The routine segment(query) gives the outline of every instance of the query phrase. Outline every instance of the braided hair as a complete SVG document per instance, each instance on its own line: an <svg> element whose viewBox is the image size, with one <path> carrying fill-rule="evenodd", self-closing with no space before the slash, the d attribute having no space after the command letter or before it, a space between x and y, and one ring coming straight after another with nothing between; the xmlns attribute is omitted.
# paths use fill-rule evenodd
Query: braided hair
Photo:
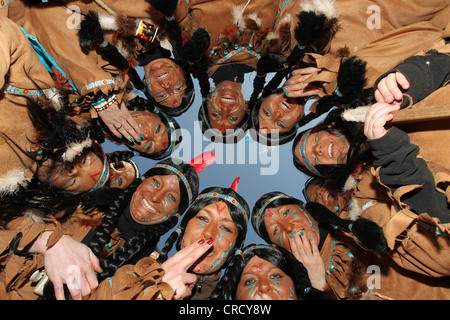
<svg viewBox="0 0 450 320"><path fill-rule="evenodd" d="M290 252L283 248L276 245L269 245L265 244L261 245L250 244L235 256L226 269L222 277L210 297L211 300L231 300L235 298L238 285L240 281L243 270L252 258L256 256L272 264L281 270L294 281L295 288L295 292L298 297L305 300L316 300L314 299L328 300L329 296L324 292L316 289L312 287L306 269L301 262L296 259Z"/></svg>
<svg viewBox="0 0 450 320"><path fill-rule="evenodd" d="M311 227L315 229L318 224L320 236L319 249L321 248L325 240L326 235L330 232L337 232L342 231L352 233L359 241L363 246L377 253L383 254L388 252L387 242L385 240L382 228L375 223L365 218L359 218L356 220L347 220L339 217L324 206L315 202L309 202L304 205L300 205L304 212L308 217L311 223ZM255 204L252 211L252 224L256 233L268 243L273 243L266 230L264 221L266 209L277 207L283 204L298 204L302 201L283 193L279 192L272 192L262 196Z"/></svg>
<svg viewBox="0 0 450 320"><path fill-rule="evenodd" d="M111 234L118 224L120 229L120 224L119 219L124 219L121 223L136 225L132 221L123 215L130 215L129 210L129 204L132 197L137 188L147 178L157 175L174 175L173 171L163 167L165 165L169 165L176 168L184 175L189 182L190 189L194 197L198 195L199 178L193 167L180 160L166 159L158 162L159 167L154 167L148 170L141 178L137 179L112 202L108 209L100 227L95 231L97 232L89 244L95 255L100 255L105 246L108 242ZM174 227L178 222L178 217L184 213L190 203L186 187L181 178L177 174L180 192L180 204L178 208L178 215L174 215L165 221L154 225L139 225L135 227L136 233L129 236L125 243L117 249L101 263L103 271L99 279L103 279L114 274L115 270L124 264L132 260L136 260L136 255L153 245L156 245L162 235L166 233Z"/></svg>
<svg viewBox="0 0 450 320"><path fill-rule="evenodd" d="M180 106L176 107L168 107L159 103L151 96L149 92L145 91L147 98L157 107L167 114L176 117L187 111L193 103L195 95L195 89L189 68L190 68L189 63L183 43L183 38L180 26L173 15L177 5L177 1L159 0L145 0L153 7L163 13L166 18L166 27L173 46L173 54L174 58L167 58L170 59L181 68L186 82L186 88Z"/></svg>

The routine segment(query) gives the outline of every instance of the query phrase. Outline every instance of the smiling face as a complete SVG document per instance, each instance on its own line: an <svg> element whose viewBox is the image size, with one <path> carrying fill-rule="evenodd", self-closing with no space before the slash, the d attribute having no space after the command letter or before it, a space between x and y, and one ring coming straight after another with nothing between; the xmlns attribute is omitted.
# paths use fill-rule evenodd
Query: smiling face
<svg viewBox="0 0 450 320"><path fill-rule="evenodd" d="M133 111L129 113L137 123L144 136L141 143L134 142L133 147L135 149L148 154L153 154L166 149L169 144L169 137L170 133L166 129L165 125L161 120L159 116L154 113L147 111Z"/></svg>
<svg viewBox="0 0 450 320"><path fill-rule="evenodd" d="M209 274L216 273L223 265L234 248L238 234L238 230L232 218L229 210L225 202L221 201L206 206L197 213L188 223L185 230L183 240L181 246L183 248L202 239L206 241L210 240L214 242L211 250L193 265L192 271L197 274Z"/></svg>
<svg viewBox="0 0 450 320"><path fill-rule="evenodd" d="M130 162L126 161L121 161L110 164L110 169L109 188L119 188L124 189L128 187L132 183L136 176L136 169Z"/></svg>
<svg viewBox="0 0 450 320"><path fill-rule="evenodd" d="M303 104L298 104L297 99L286 98L285 94L272 94L262 102L261 106L258 113L259 121L259 127L261 132L266 134L277 130L281 133L291 131L302 117L304 113L304 108Z"/></svg>
<svg viewBox="0 0 450 320"><path fill-rule="evenodd" d="M280 269L271 263L256 256L253 256L247 264L242 273L241 278L238 284L236 294L236 300L298 300L298 299L295 293L295 288L293 280Z"/></svg>
<svg viewBox="0 0 450 320"><path fill-rule="evenodd" d="M219 83L219 84L211 94L207 107L208 117L212 127L218 130L222 133L226 133L226 130L233 129L244 119L248 107L242 94L241 84L236 82L226 80Z"/></svg>
<svg viewBox="0 0 450 320"><path fill-rule="evenodd" d="M133 194L130 204L130 212L132 217L136 222L147 225L151 225L165 221L176 213L177 213L181 197L178 179L176 175L157 175L146 178Z"/></svg>
<svg viewBox="0 0 450 320"><path fill-rule="evenodd" d="M302 231L308 238L311 238L319 244L320 237L317 225L305 211L298 205L290 204L288 205L282 205L275 208L269 208L264 211L264 221L266 229L270 239L272 242L281 246L290 251L289 239L289 235L294 230L301 235Z"/></svg>
<svg viewBox="0 0 450 320"><path fill-rule="evenodd" d="M148 93L160 104L167 107L179 107L181 104L187 86L185 77L181 68L171 60L166 58L160 58L152 61L144 66L145 78L144 82L147 88Z"/></svg>
<svg viewBox="0 0 450 320"><path fill-rule="evenodd" d="M37 175L38 180L49 184L56 188L66 192L75 192L90 191L98 182L102 175L104 167L103 161L99 156L92 152L85 152L71 163L66 164L60 163L55 164L52 160L48 160L42 164L38 170Z"/></svg>
<svg viewBox="0 0 450 320"><path fill-rule="evenodd" d="M306 191L309 200L315 202L322 204L330 210L335 211L338 206L338 197L336 193L328 188L324 185L316 184L314 183L307 186Z"/></svg>
<svg viewBox="0 0 450 320"><path fill-rule="evenodd" d="M322 164L326 165L341 164L345 164L347 161L347 156L350 145L350 141L345 135L336 130L331 132L327 130L322 130L310 133L307 137L303 147L300 142L296 147L294 154L298 159L300 156L300 148L304 147L304 152L309 163L313 166Z"/></svg>

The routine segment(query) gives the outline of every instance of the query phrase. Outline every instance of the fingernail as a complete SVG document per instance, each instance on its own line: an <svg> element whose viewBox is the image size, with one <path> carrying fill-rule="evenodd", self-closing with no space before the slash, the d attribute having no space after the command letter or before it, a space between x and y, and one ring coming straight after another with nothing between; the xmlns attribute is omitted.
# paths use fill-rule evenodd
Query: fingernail
<svg viewBox="0 0 450 320"><path fill-rule="evenodd" d="M311 236L310 239L310 241L313 241L314 240Z"/></svg>
<svg viewBox="0 0 450 320"><path fill-rule="evenodd" d="M139 138L136 140L140 143L142 140Z"/></svg>
<svg viewBox="0 0 450 320"><path fill-rule="evenodd" d="M207 243L209 245L211 245L214 241L214 239L212 238L208 240Z"/></svg>
<svg viewBox="0 0 450 320"><path fill-rule="evenodd" d="M287 92L284 94L288 96L288 95L291 93Z"/></svg>
<svg viewBox="0 0 450 320"><path fill-rule="evenodd" d="M292 76L293 75L297 74L294 72L296 71L292 72Z"/></svg>
<svg viewBox="0 0 450 320"><path fill-rule="evenodd" d="M130 138L130 142L133 142L136 141L132 138Z"/></svg>
<svg viewBox="0 0 450 320"><path fill-rule="evenodd" d="M296 230L294 229L292 232L293 234L297 234Z"/></svg>
<svg viewBox="0 0 450 320"><path fill-rule="evenodd" d="M283 87L283 91L287 91L287 88L285 87Z"/></svg>
<svg viewBox="0 0 450 320"><path fill-rule="evenodd" d="M142 133L140 133L140 137L143 138L144 138L144 134Z"/></svg>
<svg viewBox="0 0 450 320"><path fill-rule="evenodd" d="M289 238L292 239L293 239L293 235L291 234L289 234Z"/></svg>
<svg viewBox="0 0 450 320"><path fill-rule="evenodd" d="M198 242L198 244L202 244L206 242L205 241L204 239L200 239Z"/></svg>
<svg viewBox="0 0 450 320"><path fill-rule="evenodd" d="M287 82L287 85L291 85L291 82Z"/></svg>
<svg viewBox="0 0 450 320"><path fill-rule="evenodd" d="M301 236L304 236L304 232L302 231L300 232Z"/></svg>
<svg viewBox="0 0 450 320"><path fill-rule="evenodd" d="M122 135L120 133L118 137L120 139L122 139Z"/></svg>

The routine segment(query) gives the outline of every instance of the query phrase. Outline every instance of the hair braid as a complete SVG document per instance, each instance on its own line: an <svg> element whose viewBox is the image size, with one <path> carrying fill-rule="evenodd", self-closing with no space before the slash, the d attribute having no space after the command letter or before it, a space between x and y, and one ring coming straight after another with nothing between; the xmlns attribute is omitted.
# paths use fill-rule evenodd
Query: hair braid
<svg viewBox="0 0 450 320"><path fill-rule="evenodd" d="M101 267L104 272L98 276L100 282L107 277L114 275L115 271L123 265L136 257L139 253L144 251L152 245L156 245L162 235L171 229L178 223L178 219L175 215L172 218L165 222L147 227L114 251L111 255L101 262Z"/></svg>
<svg viewBox="0 0 450 320"><path fill-rule="evenodd" d="M162 263L167 260L167 258L168 254L173 247L175 242L177 241L181 233L179 235L178 230L176 231L174 231L167 239L165 243L163 248L162 248L158 258L158 260L161 264Z"/></svg>
<svg viewBox="0 0 450 320"><path fill-rule="evenodd" d="M102 225L97 228L96 232L89 245L91 249L96 256L99 256L104 247L109 240L112 233L117 224L119 216L120 216L126 206L127 206L132 195L143 180L137 178L133 183L118 196L108 208L105 216L102 220Z"/></svg>
<svg viewBox="0 0 450 320"><path fill-rule="evenodd" d="M127 150L124 150L120 151L114 151L110 153L107 154L107 159L109 163L114 163L122 161L125 161L130 159L136 155L136 153L132 151Z"/></svg>

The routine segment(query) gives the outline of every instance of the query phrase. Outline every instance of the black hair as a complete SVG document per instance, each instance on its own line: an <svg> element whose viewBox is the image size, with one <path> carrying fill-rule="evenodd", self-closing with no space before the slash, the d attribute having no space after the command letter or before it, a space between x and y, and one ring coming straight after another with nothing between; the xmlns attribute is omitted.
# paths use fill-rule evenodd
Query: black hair
<svg viewBox="0 0 450 320"><path fill-rule="evenodd" d="M199 190L199 178L193 166L190 165L181 160L172 158L162 160L157 163L163 165L169 165L176 168L178 170L185 176L189 183L192 194L192 201L197 197ZM180 178L179 181L181 200L180 198L179 213L184 212L190 204L188 196L185 185L182 182ZM148 170L143 176L144 179L151 176L160 175L174 175L174 172L164 168L157 167L153 167Z"/></svg>
<svg viewBox="0 0 450 320"><path fill-rule="evenodd" d="M131 263L135 262L149 251L156 247L160 237L175 227L178 222L178 215L174 215L165 221L154 225L144 225L137 223L132 220L129 208L130 201L135 191L142 183L144 179L156 175L171 175L175 173L165 168L151 168L144 174L142 178L135 179L130 186L125 189L111 188L108 190L100 190L93 194L90 203L82 203L82 209L94 206L100 207L105 211L105 215L102 220L102 224L88 234L83 241L88 245L96 256L101 257L106 255L107 245L111 238L111 234L117 228L126 242L105 258L100 263L103 272L97 276L99 282L111 276L113 276L117 269L127 263ZM194 198L198 193L198 188L199 180L194 168L181 160L175 161L171 159L166 159L157 163L163 165L167 164L175 167L185 175L189 182ZM186 188L182 181L178 177L181 197L178 213L183 214L189 204ZM51 289L52 285L48 284L45 290L47 299L52 299L54 294Z"/></svg>
<svg viewBox="0 0 450 320"><path fill-rule="evenodd" d="M185 78L186 83L186 87L180 106L176 107L168 107L163 105L155 100L146 89L144 92L149 101L156 107L163 111L164 113L173 117L179 116L188 110L192 104L194 100L195 94L195 89L190 72L187 67L183 67L182 68L183 64L180 60L169 58L170 60L174 61L175 64L179 65L182 71Z"/></svg>
<svg viewBox="0 0 450 320"><path fill-rule="evenodd" d="M351 233L359 240L362 245L371 250L380 254L386 254L389 250L387 244L382 228L372 221L364 218L359 218L356 220L347 220L339 217L324 206L315 202L309 202L304 205L300 205L308 214L310 218L314 220L319 225L320 241L318 247L321 248L325 240L325 236L330 232L339 232L340 230ZM302 202L295 198L279 192L273 192L262 196L255 204L252 211L252 224L257 234L267 242L272 244L272 242L265 228L264 217L264 211L259 217L258 212L267 200L274 196L281 195L289 198L282 204L297 204ZM269 203L266 208L277 207L281 205L282 197ZM280 200L277 204L277 200ZM310 220L312 224L314 222Z"/></svg>
<svg viewBox="0 0 450 320"><path fill-rule="evenodd" d="M162 1L160 0L146 0L149 4L163 13L166 18L166 27L173 46L173 51L174 59L171 59L182 69L186 82L186 89L180 106L175 108L167 107L160 104L153 99L147 91L146 94L148 99L154 103L154 105L162 110L167 114L175 117L180 115L188 110L194 101L195 89L190 72L189 59L193 56L195 56L193 61L197 61L200 56L206 48L202 46L198 47L199 52L198 56L192 52L188 52L188 51L183 44L183 39L181 29L178 23L173 15L177 5L177 1L169 0ZM208 42L207 46L209 46L209 37ZM196 46L193 47L197 50Z"/></svg>
<svg viewBox="0 0 450 320"><path fill-rule="evenodd" d="M280 198L275 199L266 206L266 208L275 208L284 205L298 205L302 207L304 205L302 201L298 199L291 197L284 193L279 191L272 191L261 196L255 203L252 209L251 221L253 228L258 235L264 240L270 244L270 239L265 226L264 219L259 219L258 212L265 202L274 197L280 196Z"/></svg>
<svg viewBox="0 0 450 320"><path fill-rule="evenodd" d="M201 128L203 135L207 138L213 142L218 143L230 143L230 144L239 142L245 135L249 127L250 123L249 111L247 110L243 118L233 129L228 129L224 134L210 125L208 110L207 106L209 97L203 100L202 104L199 109L198 114L198 118Z"/></svg>
<svg viewBox="0 0 450 320"><path fill-rule="evenodd" d="M173 228L178 223L178 218L176 215L163 222L153 225L143 225L130 223L127 215L130 215L129 210L129 203L132 196L138 186L142 183L142 179L137 179L115 199L106 211L101 225L95 230L95 234L88 245L96 256L101 256L104 252L106 244L110 241L111 235L116 227L121 231L120 224L121 221L126 224L126 228L131 229L131 233L124 244L114 250L115 251L99 263L103 271L98 277L99 282L108 277L113 276L116 270L125 264L137 260L144 251L155 247L161 236Z"/></svg>
<svg viewBox="0 0 450 320"><path fill-rule="evenodd" d="M319 172L321 177L331 179L341 188L349 176L355 169L357 165L363 163L369 166L372 162L372 153L367 148L365 144L366 139L362 128L357 124L347 122L341 118L342 109L336 109L331 111L324 120L313 128L311 132L317 132L323 130L329 131L333 130L337 130L348 138L350 142L350 147L348 151L347 160L346 164L339 164L325 165L321 164L313 167ZM295 155L295 151L301 139L309 129L301 132L295 137L292 146L293 162L296 168L309 176L314 176L316 175L309 171Z"/></svg>
<svg viewBox="0 0 450 320"><path fill-rule="evenodd" d="M229 300L235 298L237 287L240 281L243 270L252 258L256 256L271 263L282 271L293 280L295 287L295 292L298 298L308 300L316 300L314 299L326 300L330 299L327 293L313 288L308 277L307 271L303 264L294 257L290 252L283 248L276 245L260 245L250 244L244 248L242 253L235 256L226 269L222 277L210 297L211 300Z"/></svg>
<svg viewBox="0 0 450 320"><path fill-rule="evenodd" d="M264 100L262 97L251 110L251 119L252 125L250 131L252 138L256 141L263 144L272 146L281 145L289 142L293 140L300 126L299 127L300 122L297 122L295 126L286 132L279 132L279 130L277 134L270 134L272 133L265 134L260 131L259 122L259 111L261 107ZM304 105L306 100L305 98L295 98L296 103ZM283 90L280 88L273 91L272 94L277 95L283 94Z"/></svg>
<svg viewBox="0 0 450 320"><path fill-rule="evenodd" d="M246 216L234 205L226 201L224 201L230 212L233 221L237 227L238 233L234 249L235 250L242 248L247 232L247 221L250 211L249 207L245 199L232 189L219 187L211 187L203 190L200 195L208 193L216 193L233 196L244 209L246 213ZM222 198L216 197L205 197L199 198L199 195L186 212L181 221L178 227L178 230L174 231L167 239L158 259L161 263L165 261L169 252L176 241L176 250L181 250L181 244L187 224L191 219L195 217L198 212L206 206L216 202L223 201ZM234 253L231 253L228 257L224 264L225 267L231 259Z"/></svg>

